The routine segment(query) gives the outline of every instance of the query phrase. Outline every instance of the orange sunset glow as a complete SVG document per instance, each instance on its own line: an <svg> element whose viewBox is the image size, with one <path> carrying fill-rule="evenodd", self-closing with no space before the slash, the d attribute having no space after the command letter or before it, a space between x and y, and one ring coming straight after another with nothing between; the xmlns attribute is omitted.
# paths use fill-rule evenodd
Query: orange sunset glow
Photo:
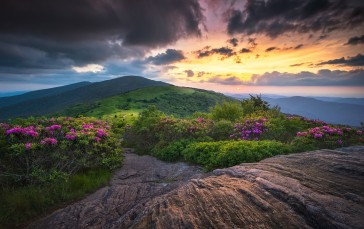
<svg viewBox="0 0 364 229"><path fill-rule="evenodd" d="M9 61L0 62L2 70L0 74L2 83L1 91L27 90L57 86L84 80L99 81L126 75L138 75L180 86L195 87L227 93L260 93L364 97L364 44L363 3L355 0L337 1L322 0L316 1L242 0L235 1L201 0L190 0L186 2L172 1L160 8L157 2L149 9L137 4L112 4L102 1L89 7L97 13L88 16L82 15L79 24L63 26L66 20L56 14L51 20L63 30L57 37L50 25L45 25L42 31L35 29L39 26L30 13L25 13L11 24L2 21L1 38L3 47L1 51L3 60L8 57ZM107 6L117 15L125 13L125 17L113 18L106 11ZM138 9L140 14L131 16L125 10L129 7ZM9 22L16 16L7 14L4 7L3 11ZM129 26L123 25L124 21L130 22ZM176 5L175 12L169 9ZM98 20L100 25L91 25ZM30 25L20 24L24 20ZM25 65L20 69L14 66ZM106 21L105 27L99 26ZM87 34L94 34L91 39ZM27 55L20 53L29 51Z"/></svg>

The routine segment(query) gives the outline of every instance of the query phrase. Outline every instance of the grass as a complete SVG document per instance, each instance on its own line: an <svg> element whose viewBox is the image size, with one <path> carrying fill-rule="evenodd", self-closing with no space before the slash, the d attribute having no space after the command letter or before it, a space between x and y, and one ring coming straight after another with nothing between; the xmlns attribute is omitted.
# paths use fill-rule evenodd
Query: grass
<svg viewBox="0 0 364 229"><path fill-rule="evenodd" d="M72 177L67 181L59 182L44 186L28 186L7 190L3 190L0 194L0 228L12 228L21 227L25 224L54 210L80 198L94 191L108 182L112 174L109 170L98 168L94 169L90 169L79 173Z"/></svg>
<svg viewBox="0 0 364 229"><path fill-rule="evenodd" d="M78 105L68 108L63 115L72 116L76 116L81 114L85 116L89 116L101 118L108 118L112 116L127 115L133 114L135 115L139 113L150 105L155 105L160 110L170 115L172 114L178 117L185 117L191 115L196 111L203 112L207 112L209 107L213 106L218 102L225 100L233 100L223 94L197 89L172 86L155 86L140 89L103 99L90 104L86 104Z"/></svg>

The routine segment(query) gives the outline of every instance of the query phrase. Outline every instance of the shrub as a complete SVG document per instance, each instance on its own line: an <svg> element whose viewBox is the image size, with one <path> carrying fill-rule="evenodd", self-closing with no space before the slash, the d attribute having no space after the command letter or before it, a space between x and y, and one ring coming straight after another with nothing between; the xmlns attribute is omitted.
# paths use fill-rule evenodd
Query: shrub
<svg viewBox="0 0 364 229"><path fill-rule="evenodd" d="M255 95L257 96L250 95L250 98L248 99L243 99L241 103L241 105L244 110L244 114L246 115L254 113L258 111L268 111L269 109L269 103L265 101L261 98L261 95Z"/></svg>
<svg viewBox="0 0 364 229"><path fill-rule="evenodd" d="M232 122L227 120L220 120L216 122L215 122L211 128L210 131L209 135L215 140L228 140L230 135L232 134L234 130L234 126Z"/></svg>
<svg viewBox="0 0 364 229"><path fill-rule="evenodd" d="M186 149L182 151L183 156L186 161L204 166L205 170L211 170L217 168L230 167L245 162L256 162L268 157L280 154L286 154L292 151L288 145L279 142L271 141L219 141L217 142L202 142L189 144Z"/></svg>
<svg viewBox="0 0 364 229"><path fill-rule="evenodd" d="M1 183L4 187L13 185L40 184L65 179L84 168L103 167L112 170L120 166L122 161L121 154L121 149L118 141L109 130L110 128L106 121L101 121L91 118L80 118L32 119L18 120L11 124L0 124L0 136L1 142L0 167L3 179Z"/></svg>
<svg viewBox="0 0 364 229"><path fill-rule="evenodd" d="M318 149L323 148L333 149L346 146L353 145L364 145L364 138L363 131L352 128L343 128L324 125L308 129L308 131L298 132L295 138L291 143L294 150L298 152L302 152L308 150Z"/></svg>
<svg viewBox="0 0 364 229"><path fill-rule="evenodd" d="M266 124L267 120L268 119L262 118L258 118L254 119L246 119L243 123L239 123L235 124L234 129L234 133L229 137L233 139L250 140L259 140L261 135L265 132L267 132L268 128Z"/></svg>
<svg viewBox="0 0 364 229"><path fill-rule="evenodd" d="M240 104L239 102L232 102L224 101L220 104L216 104L212 109L211 107L210 113L213 120L228 120L232 122L233 122L239 119L243 114L243 109Z"/></svg>

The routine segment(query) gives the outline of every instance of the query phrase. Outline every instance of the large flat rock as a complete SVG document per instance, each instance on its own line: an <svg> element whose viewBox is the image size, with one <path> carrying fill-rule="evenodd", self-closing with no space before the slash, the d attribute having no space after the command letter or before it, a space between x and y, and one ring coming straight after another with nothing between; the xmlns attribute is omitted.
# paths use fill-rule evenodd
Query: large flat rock
<svg viewBox="0 0 364 229"><path fill-rule="evenodd" d="M63 209L59 210L30 226L36 228L363 228L364 222L364 147L353 147L335 150L322 150L290 155L278 156L264 160L258 163L247 163L224 169L219 169L207 174L203 174L199 167L189 166L183 163L165 163L148 156L139 156L130 153L126 153L124 166L114 176L109 186L103 188L86 198Z"/></svg>

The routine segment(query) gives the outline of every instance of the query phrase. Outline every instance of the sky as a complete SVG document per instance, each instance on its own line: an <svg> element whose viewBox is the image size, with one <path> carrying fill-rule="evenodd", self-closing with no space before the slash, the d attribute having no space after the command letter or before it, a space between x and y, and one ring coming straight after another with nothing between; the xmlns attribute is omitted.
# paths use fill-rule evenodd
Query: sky
<svg viewBox="0 0 364 229"><path fill-rule="evenodd" d="M4 0L0 8L0 92L25 91L47 88L84 81L96 82L126 75L136 75L155 80L165 81L175 85L200 88L227 93L243 93L320 96L364 97L364 1L360 0L135 0L73 0L67 3L63 0Z"/></svg>

